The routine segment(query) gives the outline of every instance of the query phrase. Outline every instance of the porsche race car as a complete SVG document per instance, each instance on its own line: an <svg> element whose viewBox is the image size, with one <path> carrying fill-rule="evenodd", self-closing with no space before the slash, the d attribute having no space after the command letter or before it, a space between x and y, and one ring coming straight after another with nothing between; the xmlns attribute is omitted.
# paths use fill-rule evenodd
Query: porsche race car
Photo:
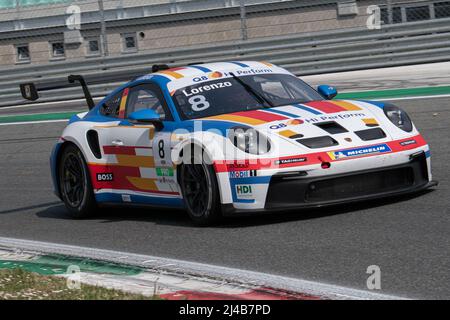
<svg viewBox="0 0 450 320"><path fill-rule="evenodd" d="M325 85L316 90L283 68L265 62L241 61L190 65L185 67L154 66L152 73L137 78L116 89L95 106L86 84L81 76L69 76L70 82L81 81L90 110L72 117L51 154L51 170L55 191L73 217L82 218L94 214L98 206L121 205L148 205L155 207L184 208L195 223L208 226L224 215L317 207L411 193L437 185L432 179L429 147L405 111L389 103L363 101L333 100L337 94L336 88ZM21 87L24 97L31 100L39 98L33 83Z"/></svg>

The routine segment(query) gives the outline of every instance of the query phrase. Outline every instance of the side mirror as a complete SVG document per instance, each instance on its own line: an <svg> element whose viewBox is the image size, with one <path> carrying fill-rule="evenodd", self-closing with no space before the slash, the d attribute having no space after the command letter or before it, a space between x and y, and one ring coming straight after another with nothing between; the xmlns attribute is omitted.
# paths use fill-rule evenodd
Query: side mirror
<svg viewBox="0 0 450 320"><path fill-rule="evenodd" d="M337 96L338 92L336 88L331 86L325 85L320 85L317 90L325 99L330 100Z"/></svg>
<svg viewBox="0 0 450 320"><path fill-rule="evenodd" d="M131 122L142 123L146 123L151 124L155 126L156 130L161 130L163 127L163 123L161 119L160 115L153 110L149 109L144 109L131 113L128 117Z"/></svg>

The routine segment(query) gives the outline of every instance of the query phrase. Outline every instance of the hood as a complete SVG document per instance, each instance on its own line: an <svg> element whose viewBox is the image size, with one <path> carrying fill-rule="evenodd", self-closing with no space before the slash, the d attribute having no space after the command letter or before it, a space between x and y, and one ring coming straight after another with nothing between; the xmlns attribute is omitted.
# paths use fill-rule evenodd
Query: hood
<svg viewBox="0 0 450 320"><path fill-rule="evenodd" d="M279 138L305 151L319 151L377 144L393 140L391 133L393 125L384 115L382 104L359 101L340 100L336 101L316 101L304 104L298 104L252 111L240 112L206 118L210 120L219 120L233 123L237 126L250 126L273 138Z"/></svg>

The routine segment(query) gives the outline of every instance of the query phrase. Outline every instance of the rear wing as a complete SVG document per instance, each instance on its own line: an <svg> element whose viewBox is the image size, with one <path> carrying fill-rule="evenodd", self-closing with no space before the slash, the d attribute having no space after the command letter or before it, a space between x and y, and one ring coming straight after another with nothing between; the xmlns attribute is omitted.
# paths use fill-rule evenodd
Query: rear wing
<svg viewBox="0 0 450 320"><path fill-rule="evenodd" d="M39 91L47 91L61 89L69 87L67 84L51 84L36 86L36 83L23 83L25 84L20 84L20 88L22 97L27 100L31 101L35 101L39 99ZM68 78L69 85L78 82L82 88L89 110L94 109L95 104L86 82L83 76L79 75L69 75Z"/></svg>
<svg viewBox="0 0 450 320"><path fill-rule="evenodd" d="M35 101L39 99L39 92L48 91L67 88L74 87L76 82L82 87L87 104L90 111L95 105L92 96L84 77L80 75L70 75L68 78L68 83L55 82L35 84L31 82L22 84L20 86L21 94L24 99L31 101ZM110 75L105 75L101 73L89 76L89 84L105 84L109 82L117 82L135 80L142 76L142 74L148 74L148 71L138 70L132 71L128 70L124 70ZM151 73L157 73L155 72L171 69L167 64L154 64L151 69Z"/></svg>

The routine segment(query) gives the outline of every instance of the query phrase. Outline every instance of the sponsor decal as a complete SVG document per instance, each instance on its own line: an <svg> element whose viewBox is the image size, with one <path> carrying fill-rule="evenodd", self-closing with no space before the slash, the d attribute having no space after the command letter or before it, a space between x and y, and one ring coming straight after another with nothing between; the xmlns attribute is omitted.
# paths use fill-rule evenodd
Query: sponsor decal
<svg viewBox="0 0 450 320"><path fill-rule="evenodd" d="M125 202L131 202L131 196L129 195L122 195L122 201Z"/></svg>
<svg viewBox="0 0 450 320"><path fill-rule="evenodd" d="M217 72L212 72L209 76L209 78L214 79L222 78L223 76L224 75L220 72L216 71Z"/></svg>
<svg viewBox="0 0 450 320"><path fill-rule="evenodd" d="M286 124L281 123L279 124L273 125L269 127L272 130L276 130L284 128L288 127L287 126Z"/></svg>
<svg viewBox="0 0 450 320"><path fill-rule="evenodd" d="M158 182L164 184L168 184L175 183L175 179L173 178L167 177L166 176L158 178Z"/></svg>
<svg viewBox="0 0 450 320"><path fill-rule="evenodd" d="M256 69L250 68L252 69L242 69L234 71L233 72L233 73L238 76L243 75L265 74L266 73L271 73L275 72L271 69L266 68L262 69ZM231 76L231 74L227 72L224 72L224 75L227 76Z"/></svg>
<svg viewBox="0 0 450 320"><path fill-rule="evenodd" d="M298 158L284 159L276 160L275 163L277 165L285 165L295 163L300 163L308 161L306 157L300 157L302 158Z"/></svg>
<svg viewBox="0 0 450 320"><path fill-rule="evenodd" d="M185 90L187 89L182 90L183 94L187 97L189 97L200 94L205 92L219 89L223 88L232 87L232 83L227 81L223 82L221 82L217 83L209 84L190 89L191 90Z"/></svg>
<svg viewBox="0 0 450 320"><path fill-rule="evenodd" d="M383 153L387 153L392 151L388 145L386 144L380 144L382 145L377 145L368 147L364 147L352 149L343 150L334 152L328 152L328 155L334 160L339 160L351 157L359 157L368 155L372 154Z"/></svg>
<svg viewBox="0 0 450 320"><path fill-rule="evenodd" d="M286 123L289 125L300 125L304 123L304 121L300 119L294 119L290 120Z"/></svg>
<svg viewBox="0 0 450 320"><path fill-rule="evenodd" d="M205 81L210 79L206 76L200 76L202 77L197 77L193 78L193 82L197 83L200 82Z"/></svg>
<svg viewBox="0 0 450 320"><path fill-rule="evenodd" d="M198 77L193 78L193 82L197 83L199 82L206 81L212 79L219 79L223 77L223 73L219 72L215 71L217 72L213 72L206 76L206 75Z"/></svg>
<svg viewBox="0 0 450 320"><path fill-rule="evenodd" d="M401 147L402 146L406 146L414 144L417 144L416 140L413 139L409 140L400 142Z"/></svg>
<svg viewBox="0 0 450 320"><path fill-rule="evenodd" d="M233 171L229 172L229 177L235 179L252 177L256 177L257 175L257 170L250 170L248 171Z"/></svg>
<svg viewBox="0 0 450 320"><path fill-rule="evenodd" d="M158 177L173 177L174 175L174 169L172 168L156 168L156 172Z"/></svg>
<svg viewBox="0 0 450 320"><path fill-rule="evenodd" d="M330 115L325 115L317 117L312 118L304 119L304 122L309 123L315 123L323 121L340 120L342 120L354 118L360 118L367 117L366 114L362 113L343 113L345 114L340 113L342 114Z"/></svg>
<svg viewBox="0 0 450 320"><path fill-rule="evenodd" d="M96 177L98 182L110 182L114 180L114 176L113 173L97 173Z"/></svg>
<svg viewBox="0 0 450 320"><path fill-rule="evenodd" d="M253 196L252 185L235 185L237 197L241 199L244 198L250 198Z"/></svg>

